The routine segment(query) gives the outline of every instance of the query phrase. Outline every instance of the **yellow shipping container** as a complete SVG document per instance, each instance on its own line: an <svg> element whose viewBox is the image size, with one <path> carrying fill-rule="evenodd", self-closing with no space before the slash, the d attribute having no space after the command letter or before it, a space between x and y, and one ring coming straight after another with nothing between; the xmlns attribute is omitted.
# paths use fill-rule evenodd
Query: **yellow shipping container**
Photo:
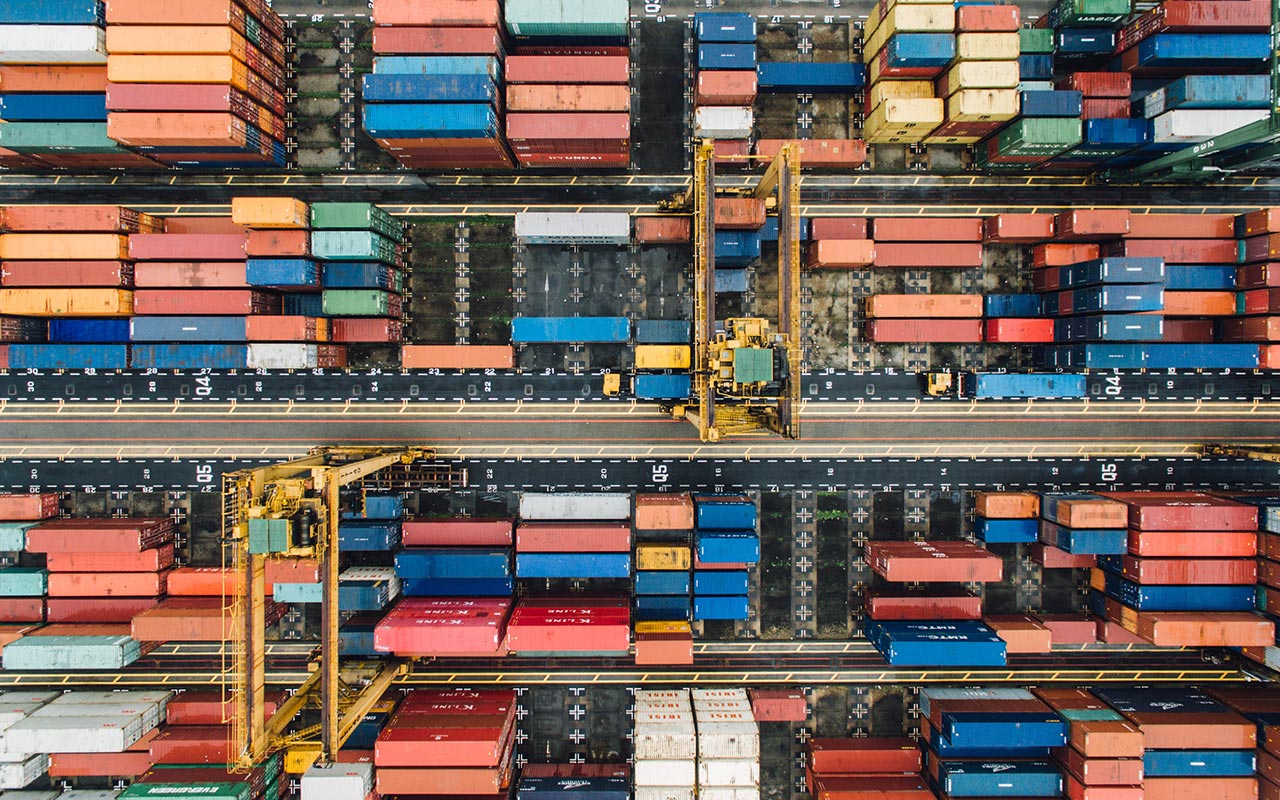
<svg viewBox="0 0 1280 800"><path fill-rule="evenodd" d="M970 61L957 63L937 82L940 87L945 86L946 97L963 89L1016 89L1020 79L1018 61Z"/></svg>
<svg viewBox="0 0 1280 800"><path fill-rule="evenodd" d="M681 345L637 345L635 349L635 365L637 369L689 369L691 362L691 350L689 346Z"/></svg>
<svg viewBox="0 0 1280 800"><path fill-rule="evenodd" d="M870 132L864 132L864 139L870 144L904 144L922 142L928 137L933 129L908 130L884 128Z"/></svg>
<svg viewBox="0 0 1280 800"><path fill-rule="evenodd" d="M253 197L237 197L232 200L232 221L238 224L254 228L289 229L306 229L309 224L309 207L304 201L289 198Z"/></svg>
<svg viewBox="0 0 1280 800"><path fill-rule="evenodd" d="M687 633L691 634L691 627L689 622L685 621L637 621L635 624L635 632L639 634L658 634Z"/></svg>
<svg viewBox="0 0 1280 800"><path fill-rule="evenodd" d="M106 233L9 233L0 235L0 259L23 260L120 260L128 257L128 236Z"/></svg>
<svg viewBox="0 0 1280 800"><path fill-rule="evenodd" d="M691 565L690 547L656 544L641 544L636 546L636 570L688 570Z"/></svg>
<svg viewBox="0 0 1280 800"><path fill-rule="evenodd" d="M108 81L118 83L162 83L229 84L243 91L248 89L249 70L242 61L226 55L114 55L107 58Z"/></svg>
<svg viewBox="0 0 1280 800"><path fill-rule="evenodd" d="M101 288L9 288L0 290L0 314L41 317L74 316L130 316L133 311L133 292L128 290Z"/></svg>
<svg viewBox="0 0 1280 800"><path fill-rule="evenodd" d="M248 41L229 26L185 26L112 25L107 27L106 38L107 54L212 54L233 55L242 60L246 60Z"/></svg>
<svg viewBox="0 0 1280 800"><path fill-rule="evenodd" d="M934 97L934 85L932 81L922 80L884 80L873 83L869 94L866 108L868 113L887 99L925 99Z"/></svg>
<svg viewBox="0 0 1280 800"><path fill-rule="evenodd" d="M975 144L987 137L973 136L929 136L922 140L925 145L968 145Z"/></svg>
<svg viewBox="0 0 1280 800"><path fill-rule="evenodd" d="M982 33L965 33L957 35L957 59L986 61L999 60L1010 60L1017 61L1020 55L1020 37L1018 33L999 33L986 32Z"/></svg>
<svg viewBox="0 0 1280 800"><path fill-rule="evenodd" d="M874 131L882 129L912 130L925 129L931 131L944 121L944 101L936 98L920 98L916 99L896 98L885 101L867 117L863 127L864 131Z"/></svg>
<svg viewBox="0 0 1280 800"><path fill-rule="evenodd" d="M935 32L952 32L955 27L955 15L954 4L935 0L888 0L872 4L868 12L868 16L864 24L864 41L886 23L898 26L897 30L904 31L921 30L906 27L894 17L893 11L905 8L933 8L935 12L944 16L950 11L951 26L947 27L937 27L926 29ZM905 24L909 25L920 17L909 13L903 19L908 20Z"/></svg>
<svg viewBox="0 0 1280 800"><path fill-rule="evenodd" d="M864 34L864 61L869 61L885 44L891 35L901 32L917 32L950 33L955 29L955 10L953 5L931 4L897 5L888 11L878 22L875 28Z"/></svg>
<svg viewBox="0 0 1280 800"><path fill-rule="evenodd" d="M946 102L946 118L951 121L974 122L1003 121L1012 119L1017 116L1020 110L1020 101L1019 92L1014 89L967 89L954 93Z"/></svg>

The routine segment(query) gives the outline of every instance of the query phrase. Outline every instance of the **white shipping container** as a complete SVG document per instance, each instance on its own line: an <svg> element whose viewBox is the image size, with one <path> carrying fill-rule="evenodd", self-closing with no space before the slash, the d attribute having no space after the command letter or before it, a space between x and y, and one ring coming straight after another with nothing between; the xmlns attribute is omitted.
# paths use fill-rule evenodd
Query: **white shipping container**
<svg viewBox="0 0 1280 800"><path fill-rule="evenodd" d="M524 520L626 520L630 518L630 495L626 493L532 493L526 492L521 494L519 504L519 515ZM623 219L627 220L627 215L622 214Z"/></svg>
<svg viewBox="0 0 1280 800"><path fill-rule="evenodd" d="M121 752L141 738L145 732L141 714L133 717L79 717L26 719L5 730L4 745L8 753L74 753Z"/></svg>
<svg viewBox="0 0 1280 800"><path fill-rule="evenodd" d="M636 702L647 701L674 701L683 700L688 702L690 698L690 694L689 690L637 690L634 694Z"/></svg>
<svg viewBox="0 0 1280 800"><path fill-rule="evenodd" d="M675 724L692 726L696 720L692 711L688 709L646 708L636 708L632 715L637 727L643 725L652 727L660 725Z"/></svg>
<svg viewBox="0 0 1280 800"><path fill-rule="evenodd" d="M698 758L717 759L759 758L760 749L759 732L756 724L739 722L705 723L698 722Z"/></svg>
<svg viewBox="0 0 1280 800"><path fill-rule="evenodd" d="M713 712L727 712L753 714L749 700L698 700L694 702L694 708L699 714Z"/></svg>
<svg viewBox="0 0 1280 800"><path fill-rule="evenodd" d="M174 692L167 690L127 690L119 691L89 690L55 694L51 701L57 704L135 703L158 703L162 710L167 709L168 702L173 698Z"/></svg>
<svg viewBox="0 0 1280 800"><path fill-rule="evenodd" d="M80 789L76 790L69 790L62 793L56 800L113 800L120 795L122 790L95 790Z"/></svg>
<svg viewBox="0 0 1280 800"><path fill-rule="evenodd" d="M394 567L363 566L345 568L339 575L339 582L366 581L386 581L389 587L389 596L393 599L399 596L401 592L401 579L396 573Z"/></svg>
<svg viewBox="0 0 1280 800"><path fill-rule="evenodd" d="M1201 142L1228 133L1244 126L1268 118L1268 109L1177 109L1155 116L1153 124L1153 142Z"/></svg>
<svg viewBox="0 0 1280 800"><path fill-rule="evenodd" d="M535 244L630 244L630 216L625 213L603 212L522 212L515 215L514 231L517 241Z"/></svg>
<svg viewBox="0 0 1280 800"><path fill-rule="evenodd" d="M24 719L43 706L43 703L7 703L0 706L0 730L3 730Z"/></svg>
<svg viewBox="0 0 1280 800"><path fill-rule="evenodd" d="M313 765L301 778L301 800L362 800L373 791L374 777L374 765L367 763Z"/></svg>
<svg viewBox="0 0 1280 800"><path fill-rule="evenodd" d="M7 792L2 796L7 800L57 800L63 794L56 790L26 790L24 791L11 791Z"/></svg>
<svg viewBox="0 0 1280 800"><path fill-rule="evenodd" d="M691 692L693 701L706 701L717 700L721 701L736 700L749 700L746 690L742 689L695 689Z"/></svg>
<svg viewBox="0 0 1280 800"><path fill-rule="evenodd" d="M635 786L694 786L696 778L696 761L692 759L636 759L633 768L633 781Z"/></svg>
<svg viewBox="0 0 1280 800"><path fill-rule="evenodd" d="M1148 119L1152 119L1165 111L1167 94L1166 89L1163 87L1150 93L1143 98L1143 116Z"/></svg>
<svg viewBox="0 0 1280 800"><path fill-rule="evenodd" d="M304 369L315 368L319 366L318 346L314 344L298 343L250 343L247 347L247 367L255 369Z"/></svg>
<svg viewBox="0 0 1280 800"><path fill-rule="evenodd" d="M1055 84L1051 81L1021 81L1018 85L1018 91L1023 92L1030 92L1051 91L1055 91Z"/></svg>
<svg viewBox="0 0 1280 800"><path fill-rule="evenodd" d="M661 713L665 712L678 713L685 713L691 716L693 707L690 702L687 699L678 701L657 701L637 700L634 707L637 712L642 711L654 713Z"/></svg>
<svg viewBox="0 0 1280 800"><path fill-rule="evenodd" d="M657 787L638 786L634 788L634 800L695 800L695 789L691 787L683 787L661 786Z"/></svg>
<svg viewBox="0 0 1280 800"><path fill-rule="evenodd" d="M140 715L144 729L149 730L159 725L161 718L160 705L156 703L144 704L112 704L108 703L94 704L64 704L52 703L39 708L30 715L31 719L48 718L85 718L89 717L108 718L128 718Z"/></svg>
<svg viewBox="0 0 1280 800"><path fill-rule="evenodd" d="M63 692L53 691L10 691L0 693L0 704L11 704L34 703L41 704L49 702L63 696Z"/></svg>
<svg viewBox="0 0 1280 800"><path fill-rule="evenodd" d="M698 786L758 786L760 779L760 766L758 760L750 759L698 759Z"/></svg>
<svg viewBox="0 0 1280 800"><path fill-rule="evenodd" d="M697 741L692 723L647 727L637 726L633 731L633 750L636 759L681 760L696 758L698 750Z"/></svg>
<svg viewBox="0 0 1280 800"><path fill-rule="evenodd" d="M760 787L739 786L731 787L706 786L699 789L698 800L760 800Z"/></svg>
<svg viewBox="0 0 1280 800"><path fill-rule="evenodd" d="M38 753L20 762L0 764L0 789L22 789L43 776L48 772L50 761L48 753Z"/></svg>
<svg viewBox="0 0 1280 800"><path fill-rule="evenodd" d="M20 25L0 25L0 63L16 64L37 63L64 64L106 64L105 29L94 25Z"/></svg>
<svg viewBox="0 0 1280 800"><path fill-rule="evenodd" d="M694 137L718 139L747 139L751 137L754 120L752 107L728 106L702 106L695 109L694 124Z"/></svg>

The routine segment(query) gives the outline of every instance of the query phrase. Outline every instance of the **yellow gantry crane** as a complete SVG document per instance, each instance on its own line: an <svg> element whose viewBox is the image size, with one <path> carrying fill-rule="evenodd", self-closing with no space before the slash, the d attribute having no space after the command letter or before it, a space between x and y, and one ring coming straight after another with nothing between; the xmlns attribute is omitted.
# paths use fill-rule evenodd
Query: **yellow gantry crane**
<svg viewBox="0 0 1280 800"><path fill-rule="evenodd" d="M691 373L694 402L673 408L674 416L686 418L696 426L703 441L718 441L724 437L767 430L789 438L800 438L798 408L800 399L801 351L799 326L800 308L800 160L798 144L783 145L749 195L764 200L775 195L779 221L778 256L778 319L775 327L763 318L726 319L723 332L716 332L715 295L715 179L714 141L702 139L696 145L692 190L662 205L669 210L691 210L693 217L694 272L693 361Z"/></svg>
<svg viewBox="0 0 1280 800"><path fill-rule="evenodd" d="M341 490L396 465L405 467L434 458L432 450L417 448L344 447L319 449L306 457L282 464L230 473L223 480L223 560L226 568L223 593L224 620L223 691L230 713L231 760L236 771L247 772L271 752L286 749L286 769L301 773L313 762L330 760L397 676L407 669L406 662L393 660L354 664L339 664L338 544ZM266 608L265 569L268 559L315 559L319 562L322 592L322 642L311 676L268 719L265 702L266 673L265 650ZM320 724L287 733L296 716L310 705L320 708ZM431 482L453 484L453 476L436 474Z"/></svg>

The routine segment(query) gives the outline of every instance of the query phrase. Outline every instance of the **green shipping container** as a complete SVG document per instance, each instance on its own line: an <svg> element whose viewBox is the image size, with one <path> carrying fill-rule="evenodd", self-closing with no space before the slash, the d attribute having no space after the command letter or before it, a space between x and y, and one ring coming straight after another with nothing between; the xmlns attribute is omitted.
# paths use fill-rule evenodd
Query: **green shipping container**
<svg viewBox="0 0 1280 800"><path fill-rule="evenodd" d="M370 203L316 203L311 206L311 228L322 230L372 230L394 241L400 241L403 235L403 225L385 211Z"/></svg>
<svg viewBox="0 0 1280 800"><path fill-rule="evenodd" d="M320 259L342 261L364 261L377 260L393 265L396 260L396 246L391 240L371 231L339 230L318 230L311 233L311 246L313 255Z"/></svg>
<svg viewBox="0 0 1280 800"><path fill-rule="evenodd" d="M3 669L10 670L99 670L120 669L136 661L140 654L140 643L128 636L92 635L88 636L28 636L8 644L3 647Z"/></svg>
<svg viewBox="0 0 1280 800"><path fill-rule="evenodd" d="M1131 13L1131 0L1061 0L1049 11L1049 27L1054 29L1075 26L1115 26Z"/></svg>
<svg viewBox="0 0 1280 800"><path fill-rule="evenodd" d="M360 289L330 289L322 292L322 310L326 316L357 316L372 317L387 316L391 314L391 294L382 290Z"/></svg>
<svg viewBox="0 0 1280 800"><path fill-rule="evenodd" d="M130 152L106 135L106 122L7 122L0 125L0 146L21 153L46 153L67 152L108 154Z"/></svg>
<svg viewBox="0 0 1280 800"><path fill-rule="evenodd" d="M597 37L624 38L628 36L630 10L628 0L506 0L504 11L508 31L514 36L537 37Z"/></svg>
<svg viewBox="0 0 1280 800"><path fill-rule="evenodd" d="M290 534L290 521L285 519L251 519L248 526L249 542L249 551L253 554L263 554L284 552L288 549Z"/></svg>
<svg viewBox="0 0 1280 800"><path fill-rule="evenodd" d="M1082 140L1082 124L1080 119L1066 118L1020 118L998 134L998 153L1003 156L1019 157L1032 156L1054 156L1078 145Z"/></svg>
<svg viewBox="0 0 1280 800"><path fill-rule="evenodd" d="M119 795L120 800L147 800L163 798L200 798L204 800L249 800L251 786L247 783L178 783L134 783Z"/></svg>
<svg viewBox="0 0 1280 800"><path fill-rule="evenodd" d="M6 522L0 524L0 551L12 552L25 550L27 531L39 524L34 522Z"/></svg>
<svg viewBox="0 0 1280 800"><path fill-rule="evenodd" d="M1020 44L1020 53L1025 54L1052 54L1054 50L1054 31L1049 29L1023 28L1019 30Z"/></svg>
<svg viewBox="0 0 1280 800"><path fill-rule="evenodd" d="M733 367L735 383L746 383L767 382L773 380L773 364L772 351L760 348L739 348L734 351Z"/></svg>
<svg viewBox="0 0 1280 800"><path fill-rule="evenodd" d="M37 597L42 596L46 593L47 581L47 571L40 568L8 567L0 569L0 596L9 597Z"/></svg>

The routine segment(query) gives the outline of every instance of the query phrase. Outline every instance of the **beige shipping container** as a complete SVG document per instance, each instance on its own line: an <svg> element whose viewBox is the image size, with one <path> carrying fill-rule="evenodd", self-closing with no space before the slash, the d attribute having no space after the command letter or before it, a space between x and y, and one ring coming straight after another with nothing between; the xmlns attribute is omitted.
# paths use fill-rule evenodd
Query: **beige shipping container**
<svg viewBox="0 0 1280 800"><path fill-rule="evenodd" d="M106 43L108 54L214 54L235 55L243 60L247 49L248 41L230 26L210 26L114 25L107 28Z"/></svg>
<svg viewBox="0 0 1280 800"><path fill-rule="evenodd" d="M868 113L887 99L926 99L934 97L934 85L932 81L924 80L886 80L873 83L869 94L866 108Z"/></svg>
<svg viewBox="0 0 1280 800"><path fill-rule="evenodd" d="M1019 65L1016 61L977 61L959 62L946 72L938 82L939 94L945 98L963 89L1016 89L1020 79Z"/></svg>
<svg viewBox="0 0 1280 800"><path fill-rule="evenodd" d="M128 290L93 288L53 288L25 289L0 289L0 314L8 315L46 317L73 316L130 316L133 311L133 292Z"/></svg>
<svg viewBox="0 0 1280 800"><path fill-rule="evenodd" d="M691 530L694 526L694 505L689 493L637 493L635 499L635 530Z"/></svg>
<svg viewBox="0 0 1280 800"><path fill-rule="evenodd" d="M977 33L962 33L957 36L957 59L985 61L1000 60L1010 60L1017 61L1020 55L1020 37L1018 33L1006 33L981 32Z"/></svg>
<svg viewBox="0 0 1280 800"><path fill-rule="evenodd" d="M230 56L220 55L113 55L108 60L108 81L115 83L159 83L230 84L243 90L247 87L248 69L244 63Z"/></svg>
<svg viewBox="0 0 1280 800"><path fill-rule="evenodd" d="M955 8L949 4L906 4L893 7L871 28L869 18L864 47L864 60L870 60L885 44L893 34L901 32L918 32L951 33L955 26Z"/></svg>
<svg viewBox="0 0 1280 800"><path fill-rule="evenodd" d="M869 114L864 124L864 134L868 131L894 130L903 131L919 131L926 135L943 122L945 106L941 99L933 98L919 98L913 99L897 98L887 100Z"/></svg>
<svg viewBox="0 0 1280 800"><path fill-rule="evenodd" d="M10 233L0 235L0 259L23 260L119 260L128 258L128 236L106 233Z"/></svg>
<svg viewBox="0 0 1280 800"><path fill-rule="evenodd" d="M304 229L309 226L309 206L303 201L291 198L257 197L237 197L232 199L231 217L234 223L250 228L267 229Z"/></svg>
<svg viewBox="0 0 1280 800"><path fill-rule="evenodd" d="M691 565L690 547L684 546L678 546L658 544L641 544L636 546L636 569L650 571L679 571L688 570Z"/></svg>
<svg viewBox="0 0 1280 800"><path fill-rule="evenodd" d="M975 144L987 138L986 136L941 136L931 135L921 140L925 145L968 145Z"/></svg>
<svg viewBox="0 0 1280 800"><path fill-rule="evenodd" d="M965 89L950 96L946 102L946 117L949 121L974 122L1004 121L1012 119L1017 116L1020 110L1020 101L1019 92L1015 89Z"/></svg>

